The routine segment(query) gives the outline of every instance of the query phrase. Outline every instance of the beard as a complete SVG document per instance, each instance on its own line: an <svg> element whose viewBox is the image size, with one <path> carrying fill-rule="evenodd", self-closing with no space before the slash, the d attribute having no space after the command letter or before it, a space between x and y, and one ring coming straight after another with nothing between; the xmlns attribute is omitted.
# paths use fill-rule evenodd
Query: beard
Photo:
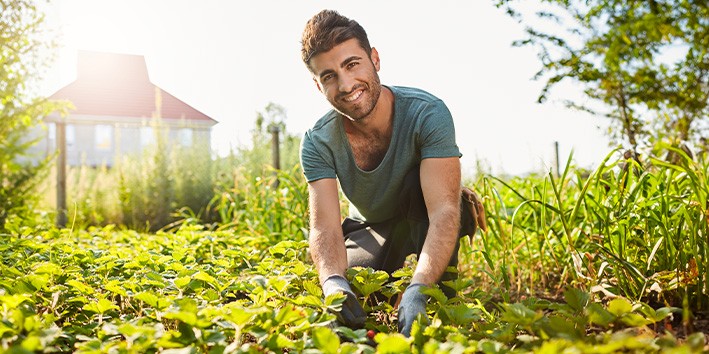
<svg viewBox="0 0 709 354"><path fill-rule="evenodd" d="M342 93L338 94L333 100L329 101L336 111L353 121L360 121L366 118L374 111L382 90L379 77L375 70L365 82L354 86L350 92ZM365 96L356 103L350 103L343 100L343 98L355 91L363 89L362 95Z"/></svg>

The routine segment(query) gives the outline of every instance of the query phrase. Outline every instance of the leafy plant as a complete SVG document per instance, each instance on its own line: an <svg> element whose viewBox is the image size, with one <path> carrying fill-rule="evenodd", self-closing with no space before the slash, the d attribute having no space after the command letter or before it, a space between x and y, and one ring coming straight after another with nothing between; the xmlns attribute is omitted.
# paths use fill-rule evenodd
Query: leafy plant
<svg viewBox="0 0 709 354"><path fill-rule="evenodd" d="M43 36L43 18L33 1L23 1L2 2L0 14L0 81L0 152L0 231L6 230L8 221L17 224L33 214L33 208L38 198L35 188L46 175L49 160L36 160L35 156L28 155L28 149L37 142L38 137L33 137L29 134L33 128L41 124L41 119L54 111L65 108L63 104L54 103L32 94L32 87L49 59L45 53L53 47Z"/></svg>

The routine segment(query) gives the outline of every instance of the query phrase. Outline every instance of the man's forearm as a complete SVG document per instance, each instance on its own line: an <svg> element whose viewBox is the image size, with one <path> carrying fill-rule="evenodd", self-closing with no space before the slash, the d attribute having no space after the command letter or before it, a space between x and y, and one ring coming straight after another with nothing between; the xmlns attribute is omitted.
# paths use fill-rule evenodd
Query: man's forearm
<svg viewBox="0 0 709 354"><path fill-rule="evenodd" d="M328 277L334 274L344 275L347 268L347 256L343 237L334 232L329 231L311 229L310 239L309 240L311 256L319 276L321 284Z"/></svg>
<svg viewBox="0 0 709 354"><path fill-rule="evenodd" d="M431 216L428 233L412 279L412 283L419 283L431 285L437 282L445 272L455 248L458 237L460 222L460 208L449 207L444 210L441 210Z"/></svg>

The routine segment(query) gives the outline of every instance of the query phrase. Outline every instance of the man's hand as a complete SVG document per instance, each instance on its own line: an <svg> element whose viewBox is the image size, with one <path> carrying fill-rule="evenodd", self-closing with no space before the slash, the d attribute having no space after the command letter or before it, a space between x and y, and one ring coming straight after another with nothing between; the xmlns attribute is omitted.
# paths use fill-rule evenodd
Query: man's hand
<svg viewBox="0 0 709 354"><path fill-rule="evenodd" d="M429 321L426 312L427 295L420 292L421 288L425 285L416 283L409 285L404 292L399 305L398 316L398 331L409 338L413 322L420 317L422 320Z"/></svg>
<svg viewBox="0 0 709 354"><path fill-rule="evenodd" d="M487 232L486 217L484 207L478 195L470 189L464 186L462 188L462 196L466 202L470 203L471 206L470 210L472 214L472 219L477 223L475 224L483 230L481 231Z"/></svg>
<svg viewBox="0 0 709 354"><path fill-rule="evenodd" d="M323 292L326 297L332 294L339 292L345 295L346 298L339 313L335 313L338 319L341 323L350 328L355 329L363 328L366 318L366 314L352 291L348 282L343 276L337 275L332 275L325 280L322 285Z"/></svg>

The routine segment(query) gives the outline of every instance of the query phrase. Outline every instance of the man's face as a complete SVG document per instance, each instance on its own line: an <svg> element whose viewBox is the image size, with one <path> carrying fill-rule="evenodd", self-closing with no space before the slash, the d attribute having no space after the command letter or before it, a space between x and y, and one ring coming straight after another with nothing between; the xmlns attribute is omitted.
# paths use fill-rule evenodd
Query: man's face
<svg viewBox="0 0 709 354"><path fill-rule="evenodd" d="M373 47L370 59L365 50L361 48L357 40L353 38L338 45L326 52L315 55L309 63L318 88L337 111L354 121L358 121L367 117L374 109L381 93L381 84L377 73L379 69L379 60L377 51Z"/></svg>

